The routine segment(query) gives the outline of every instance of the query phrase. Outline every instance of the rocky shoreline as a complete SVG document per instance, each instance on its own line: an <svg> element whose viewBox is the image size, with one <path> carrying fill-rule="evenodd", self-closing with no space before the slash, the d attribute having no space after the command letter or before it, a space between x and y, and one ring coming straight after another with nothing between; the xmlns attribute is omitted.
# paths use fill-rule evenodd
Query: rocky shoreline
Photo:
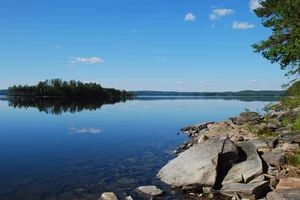
<svg viewBox="0 0 300 200"><path fill-rule="evenodd" d="M196 199L248 199L252 200L259 199L275 200L279 199L286 200L300 199L300 168L290 163L289 160L299 152L300 134L300 130L296 129L293 123L300 114L300 107L292 109L286 109L279 103L272 106L272 111L264 115L254 112L243 112L237 117L218 122L209 122L188 126L181 129L181 131L189 136L188 140L174 150L176 157L159 170L157 178L174 188L180 188L186 196ZM163 198L163 191L154 186L143 186L137 188L136 192L147 196L148 199ZM105 192L99 200L119 199L113 194L107 196ZM133 199L130 196L125 199Z"/></svg>

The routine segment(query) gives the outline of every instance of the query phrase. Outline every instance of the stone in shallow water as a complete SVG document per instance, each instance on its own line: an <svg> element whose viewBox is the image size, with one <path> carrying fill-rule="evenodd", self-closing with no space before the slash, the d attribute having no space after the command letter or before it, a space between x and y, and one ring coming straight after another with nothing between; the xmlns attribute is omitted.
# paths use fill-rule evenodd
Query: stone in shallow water
<svg viewBox="0 0 300 200"><path fill-rule="evenodd" d="M269 188L268 182L266 181L262 181L264 182L252 183L245 184L241 183L235 183L227 184L223 186L220 192L225 195L231 196L233 197L235 193L239 195L240 197L245 198L252 199L256 199L262 197L268 192Z"/></svg>
<svg viewBox="0 0 300 200"><path fill-rule="evenodd" d="M155 186L141 186L136 189L137 191L147 195L153 196L156 197L154 196L159 196L163 195L164 191L163 193L163 190L160 189Z"/></svg>
<svg viewBox="0 0 300 200"><path fill-rule="evenodd" d="M99 199L100 200L118 200L118 199L114 193L110 192L107 192L103 193Z"/></svg>
<svg viewBox="0 0 300 200"><path fill-rule="evenodd" d="M217 176L217 169L231 164L231 162L237 158L237 148L233 142L227 139L218 137L214 137L201 144L197 144L192 147L184 152L164 166L158 173L157 177L164 182L175 187L180 187L188 185L194 185L211 186L215 185L216 180Z"/></svg>
<svg viewBox="0 0 300 200"><path fill-rule="evenodd" d="M255 145L250 142L243 142L236 145L241 148L241 150L246 158L246 160L242 162L236 164L232 166L233 167L229 170L222 183L222 185L232 183L239 183L244 181L246 183L250 181L263 173L263 167L262 162L257 152Z"/></svg>

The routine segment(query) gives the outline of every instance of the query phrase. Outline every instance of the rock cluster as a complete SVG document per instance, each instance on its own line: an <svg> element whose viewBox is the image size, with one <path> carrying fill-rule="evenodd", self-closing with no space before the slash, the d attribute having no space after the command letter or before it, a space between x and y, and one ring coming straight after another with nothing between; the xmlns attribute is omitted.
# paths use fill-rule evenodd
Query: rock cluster
<svg viewBox="0 0 300 200"><path fill-rule="evenodd" d="M183 192L195 195L207 194L212 198L217 192L229 196L235 199L256 199L266 197L267 200L280 199L300 199L300 170L294 169L297 175L292 175L287 167L287 155L299 148L300 138L300 132L293 132L291 124L284 126L283 121L286 117L295 116L300 110L299 108L288 111L282 109L274 111L268 115L262 116L255 112L243 112L237 117L216 123L212 122L203 123L182 128L181 131L189 136L189 140L185 142L174 151L177 156L167 164L158 172L157 177L162 181L174 187L181 187ZM193 192L197 190L199 194Z"/></svg>

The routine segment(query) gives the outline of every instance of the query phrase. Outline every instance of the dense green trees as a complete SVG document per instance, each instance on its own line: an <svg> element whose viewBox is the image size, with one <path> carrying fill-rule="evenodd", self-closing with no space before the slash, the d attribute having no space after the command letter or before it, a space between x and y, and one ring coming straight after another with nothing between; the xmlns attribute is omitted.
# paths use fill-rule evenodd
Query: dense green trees
<svg viewBox="0 0 300 200"><path fill-rule="evenodd" d="M12 96L19 96L42 97L56 97L89 98L105 99L120 98L120 97L125 98L129 96L134 96L134 93L126 92L125 90L121 91L113 88L102 88L100 84L92 83L83 83L79 81L72 80L68 82L60 79L51 79L53 80L40 81L37 85L33 86L24 85L24 86L21 85L9 87L9 94Z"/></svg>
<svg viewBox="0 0 300 200"><path fill-rule="evenodd" d="M263 0L261 3L262 7L255 10L254 11L257 16L262 19L262 24L263 26L272 30L272 34L267 39L255 44L252 46L255 50L255 52L260 53L267 59L272 63L276 62L280 64L282 70L287 70L286 76L290 77L294 77L293 74L297 77L300 73L300 0ZM291 82L297 80L295 77Z"/></svg>

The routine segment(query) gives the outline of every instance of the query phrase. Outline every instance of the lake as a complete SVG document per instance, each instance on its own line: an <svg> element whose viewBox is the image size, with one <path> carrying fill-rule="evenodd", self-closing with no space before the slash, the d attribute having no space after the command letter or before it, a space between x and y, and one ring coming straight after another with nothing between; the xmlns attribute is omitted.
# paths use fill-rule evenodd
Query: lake
<svg viewBox="0 0 300 200"><path fill-rule="evenodd" d="M166 196L172 199L180 199L181 191L175 191L171 194L171 189L156 179L157 171L169 161L174 158L173 150L187 139L187 135L179 134L180 128L188 125L210 121L218 121L236 116L246 108L254 111L259 110L266 104L276 99L250 98L238 98L230 97L226 98L188 97L139 97L135 100L112 104L97 104L89 105L61 102L56 102L55 106L46 102L10 102L4 98L0 98L0 119L1 123L0 132L0 200L11 200L98 199L102 192L109 191L115 192L121 199L125 197L125 192L134 196L133 189L139 186L153 184L159 186L167 192Z"/></svg>

